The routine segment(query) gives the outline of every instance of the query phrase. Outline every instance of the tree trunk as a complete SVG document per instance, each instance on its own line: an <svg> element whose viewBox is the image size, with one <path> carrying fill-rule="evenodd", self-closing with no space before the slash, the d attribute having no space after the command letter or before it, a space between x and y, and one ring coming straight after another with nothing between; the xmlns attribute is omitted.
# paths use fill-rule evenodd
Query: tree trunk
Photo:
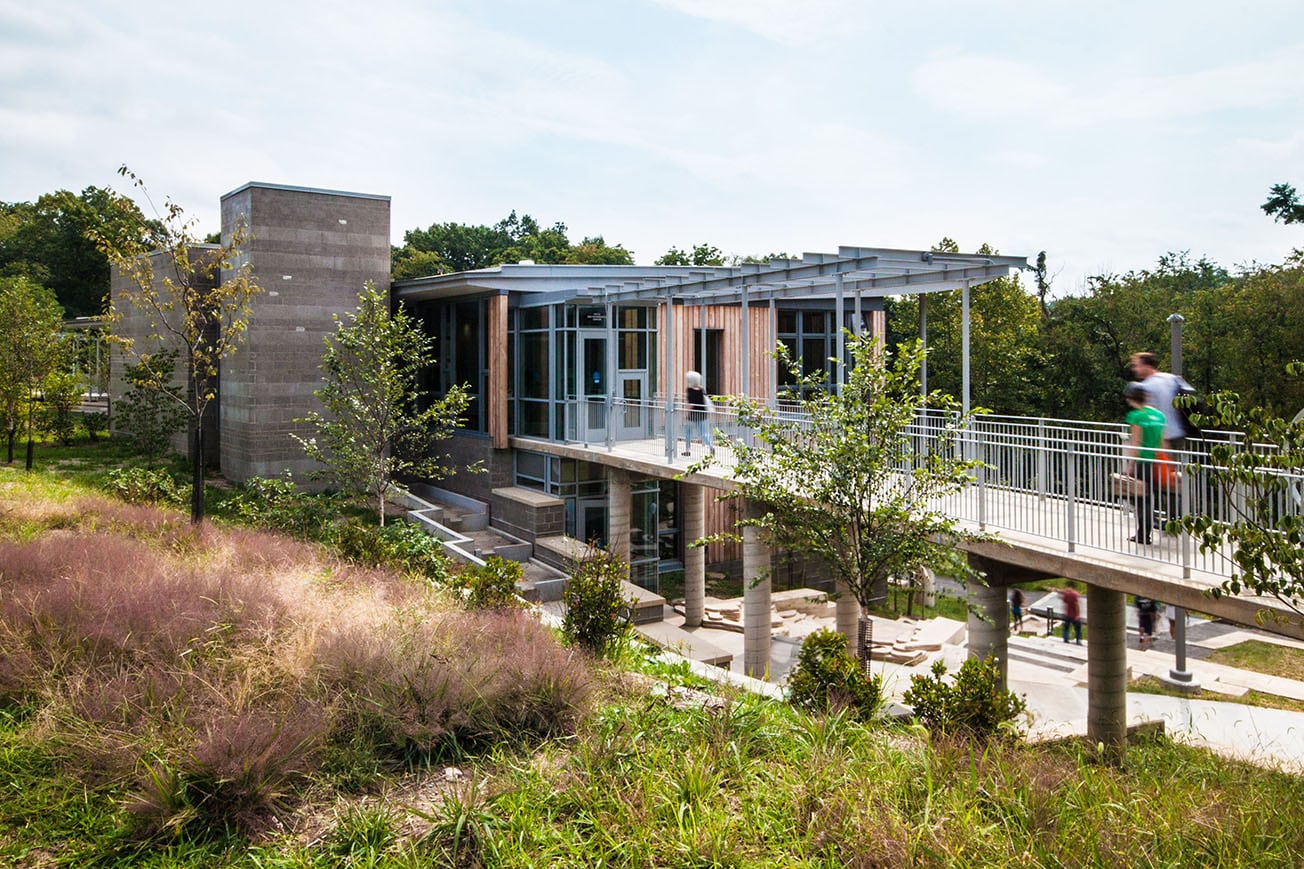
<svg viewBox="0 0 1304 869"><path fill-rule="evenodd" d="M191 519L193 525L202 522L204 515L204 451L203 422L202 417L192 417L193 424L191 458L192 466Z"/></svg>
<svg viewBox="0 0 1304 869"><path fill-rule="evenodd" d="M12 464L14 460L14 449L16 438L17 430L16 426L7 430L7 463Z"/></svg>
<svg viewBox="0 0 1304 869"><path fill-rule="evenodd" d="M33 416L32 403L29 398L27 422L26 425L26 453L25 470L30 472L33 468L34 453L33 438Z"/></svg>

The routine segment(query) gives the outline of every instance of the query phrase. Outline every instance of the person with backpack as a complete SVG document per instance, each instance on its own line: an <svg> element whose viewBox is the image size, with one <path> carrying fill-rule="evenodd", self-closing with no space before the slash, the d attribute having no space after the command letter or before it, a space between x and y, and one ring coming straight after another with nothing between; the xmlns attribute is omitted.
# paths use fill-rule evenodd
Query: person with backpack
<svg viewBox="0 0 1304 869"><path fill-rule="evenodd" d="M1138 595L1135 598L1138 616L1138 625L1140 638L1139 647L1144 650L1153 645L1155 638L1155 625L1158 613L1158 603L1152 599Z"/></svg>
<svg viewBox="0 0 1304 869"><path fill-rule="evenodd" d="M1125 418L1130 430L1130 439L1126 452L1125 472L1142 482L1141 492L1136 504L1137 531L1130 541L1145 545L1152 543L1152 528L1155 523L1155 497L1158 486L1158 470L1155 463L1158 450L1163 444L1162 434L1165 422L1163 415L1154 405L1144 383L1132 382L1125 389L1125 397L1130 409Z"/></svg>

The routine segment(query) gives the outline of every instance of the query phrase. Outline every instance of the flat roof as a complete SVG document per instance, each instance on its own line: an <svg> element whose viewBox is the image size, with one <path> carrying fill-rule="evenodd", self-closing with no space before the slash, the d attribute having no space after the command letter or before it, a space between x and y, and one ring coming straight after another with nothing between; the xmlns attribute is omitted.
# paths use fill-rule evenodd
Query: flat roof
<svg viewBox="0 0 1304 869"><path fill-rule="evenodd" d="M256 188L304 193L308 193L383 201L389 202L391 197L387 195L371 194L347 191L263 182L250 181L221 196L223 200L251 188Z"/></svg>

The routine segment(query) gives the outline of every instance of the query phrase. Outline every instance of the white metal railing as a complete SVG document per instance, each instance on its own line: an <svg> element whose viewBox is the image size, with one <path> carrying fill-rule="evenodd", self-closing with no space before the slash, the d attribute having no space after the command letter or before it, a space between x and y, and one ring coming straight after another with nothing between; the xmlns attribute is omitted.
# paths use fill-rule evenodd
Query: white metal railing
<svg viewBox="0 0 1304 869"><path fill-rule="evenodd" d="M949 447L980 462L971 485L936 506L985 530L1019 532L1062 543L1069 552L1082 547L1132 555L1224 576L1232 567L1224 552L1201 553L1188 535L1166 535L1162 528L1154 530L1150 546L1131 539L1136 532L1135 503L1112 492L1112 474L1123 472L1128 462L1128 428L1125 424L979 414ZM635 401L598 399L569 401L566 414L568 440L611 449L618 443L661 441L667 464L684 465L707 456L707 448L695 436L685 458L685 439L691 410L679 403L668 413L662 400ZM1153 506L1161 520L1188 512L1228 519L1237 505L1213 484L1209 454L1214 443L1236 443L1236 434L1218 434L1219 440L1187 440L1186 449L1159 463L1179 481L1172 491L1158 490ZM735 463L734 445L751 442L754 433L741 423L737 412L721 404L703 414L712 433L714 463L728 469ZM1304 508L1304 474L1273 473L1288 480L1269 507L1270 515L1298 515ZM939 412L927 412L916 419L909 432L918 455L933 449L945 420ZM811 433L810 420L793 406L775 406L770 417L791 427L794 436Z"/></svg>

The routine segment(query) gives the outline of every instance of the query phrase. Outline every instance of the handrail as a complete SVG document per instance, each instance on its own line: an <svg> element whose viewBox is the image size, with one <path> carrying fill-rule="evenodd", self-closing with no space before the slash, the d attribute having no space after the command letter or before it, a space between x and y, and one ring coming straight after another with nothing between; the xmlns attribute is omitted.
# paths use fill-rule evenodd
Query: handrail
<svg viewBox="0 0 1304 869"><path fill-rule="evenodd" d="M982 414L971 417L953 448L981 461L982 469L969 487L934 506L986 530L1019 532L1058 542L1071 552L1084 546L1180 566L1186 576L1193 570L1229 576L1232 564L1222 551L1201 552L1187 536L1170 537L1155 529L1151 544L1131 539L1137 532L1134 502L1113 493L1112 481L1128 464L1128 426L1117 423ZM664 401L656 398L639 401L610 398L567 403L567 439L612 450L620 443L660 440L669 445L667 463L680 467L707 457L708 448L696 438L685 448L689 409L679 402L668 412ZM1157 491L1154 507L1160 522L1187 512L1222 518L1230 517L1240 496L1214 486L1210 450L1216 443L1237 445L1239 435L1215 432L1205 439L1188 440L1185 449L1156 462L1160 478L1174 480L1173 493ZM711 431L713 464L725 468L735 465L737 445L751 442L756 432L743 424L737 411L718 401L712 410L703 411ZM1289 484L1271 506L1275 515L1298 515L1304 508L1304 474L1275 470L1265 472L1288 479ZM921 453L934 447L945 415L930 409L919 415L907 431ZM794 436L814 431L811 420L792 406L769 406L769 419L789 426ZM584 431L586 423L600 423Z"/></svg>

